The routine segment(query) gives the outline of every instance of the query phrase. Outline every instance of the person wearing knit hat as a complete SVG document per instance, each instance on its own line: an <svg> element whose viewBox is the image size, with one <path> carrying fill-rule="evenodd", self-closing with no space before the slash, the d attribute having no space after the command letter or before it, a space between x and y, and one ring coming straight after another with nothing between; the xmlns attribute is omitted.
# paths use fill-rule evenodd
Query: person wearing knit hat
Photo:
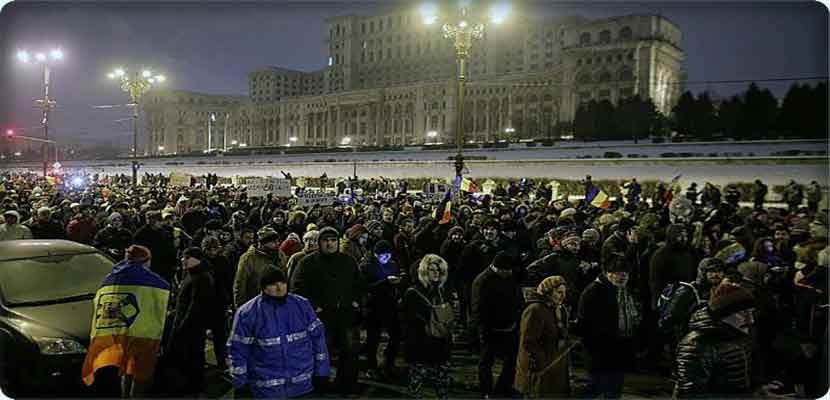
<svg viewBox="0 0 830 400"><path fill-rule="evenodd" d="M130 245L125 251L125 259L130 261L142 263L149 267L152 257L152 253L147 247L139 245Z"/></svg>
<svg viewBox="0 0 830 400"><path fill-rule="evenodd" d="M306 256L293 271L289 285L293 293L308 299L315 311L326 328L326 335L332 337L330 351L339 353L337 369L338 373L335 382L338 392L342 396L347 396L352 392L357 379L356 356L352 341L352 329L355 315L359 310L358 302L362 297L361 288L363 287L359 270L353 258L338 249L338 231L330 226L320 230L318 238L319 250Z"/></svg>
<svg viewBox="0 0 830 400"><path fill-rule="evenodd" d="M515 374L518 329L519 325L517 310L523 301L523 297L517 281L513 276L515 262L509 254L500 250L495 255L489 267L480 273L473 282L471 299L472 305L472 318L478 329L478 336L481 340L481 351L479 365L479 387L482 395L488 397L493 395L506 396L511 393ZM495 387L493 386L492 367L497 357L503 360L503 367Z"/></svg>
<svg viewBox="0 0 830 400"><path fill-rule="evenodd" d="M680 342L677 347L676 379L674 397L682 398L693 397L750 397L755 388L751 378L753 374L753 341L750 336L750 329L754 321L755 298L750 290L730 282L726 281L714 289L707 308L703 308L695 312L689 325L692 329ZM776 383L773 388L766 385L761 389L780 389Z"/></svg>
<svg viewBox="0 0 830 400"><path fill-rule="evenodd" d="M285 255L280 250L280 238L278 232L267 226L257 231L258 241L257 246L252 246L240 257L234 281L234 303L237 308L259 294L259 280L263 273L271 266L276 266L284 269L287 262Z"/></svg>
<svg viewBox="0 0 830 400"><path fill-rule="evenodd" d="M190 247L183 251L181 259L181 265L184 271L184 277L181 283L176 300L173 327L164 353L166 362L171 367L176 368L181 375L172 392L182 396L199 396L205 377L205 351L206 331L211 328L211 314L215 309L211 299L216 297L215 281L203 262L204 254L200 247Z"/></svg>
<svg viewBox="0 0 830 400"><path fill-rule="evenodd" d="M290 234L288 238L280 244L280 249L285 256L289 258L296 253L302 250L303 246L301 242L295 238L293 238ZM296 234L291 233L295 236Z"/></svg>
<svg viewBox="0 0 830 400"><path fill-rule="evenodd" d="M347 230L340 241L340 251L352 257L356 263L361 263L370 250L369 245L370 234L366 227L360 224L356 224Z"/></svg>
<svg viewBox="0 0 830 400"><path fill-rule="evenodd" d="M319 246L318 240L320 231L316 230L308 230L303 236L302 242L305 246L299 251L290 256L287 263L287 275L289 282L298 264L309 254L318 250Z"/></svg>

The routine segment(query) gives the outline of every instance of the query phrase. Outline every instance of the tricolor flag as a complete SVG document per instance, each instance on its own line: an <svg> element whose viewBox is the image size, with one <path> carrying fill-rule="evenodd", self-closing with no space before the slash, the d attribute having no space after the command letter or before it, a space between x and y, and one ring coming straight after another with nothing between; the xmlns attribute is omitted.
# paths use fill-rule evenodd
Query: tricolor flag
<svg viewBox="0 0 830 400"><path fill-rule="evenodd" d="M163 279L146 268L139 262L126 260L115 265L112 272L104 279L94 299L94 312L90 334L91 339L87 355L82 368L82 378L86 385L93 385L95 377L95 371L101 368L110 366L119 367L119 375L132 375L136 381L147 382L153 376L156 360L162 337L170 291L170 285Z"/></svg>
<svg viewBox="0 0 830 400"><path fill-rule="evenodd" d="M466 178L463 178L461 184L460 189L463 191L470 193L476 193L480 191L478 186L475 182L470 179Z"/></svg>
<svg viewBox="0 0 830 400"><path fill-rule="evenodd" d="M585 202L595 207L605 209L610 208L610 198L603 190L596 186L592 186L585 199Z"/></svg>
<svg viewBox="0 0 830 400"><path fill-rule="evenodd" d="M451 197L452 195L452 189L448 188L443 199L439 205L436 209L436 213L435 218L439 218L439 224L446 224L450 222L452 217L451 211L452 207Z"/></svg>

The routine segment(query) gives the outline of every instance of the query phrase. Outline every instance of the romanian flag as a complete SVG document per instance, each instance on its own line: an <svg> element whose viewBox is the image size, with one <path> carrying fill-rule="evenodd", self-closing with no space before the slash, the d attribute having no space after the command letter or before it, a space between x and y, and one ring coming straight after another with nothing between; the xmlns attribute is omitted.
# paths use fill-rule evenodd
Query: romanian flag
<svg viewBox="0 0 830 400"><path fill-rule="evenodd" d="M450 222L452 217L451 211L452 207L451 197L452 193L452 189L449 187L443 199L436 210L435 219L440 217L439 224L446 224Z"/></svg>
<svg viewBox="0 0 830 400"><path fill-rule="evenodd" d="M86 385L93 385L95 371L102 367L114 366L119 367L119 375L132 375L136 381L147 382L153 375L163 332L170 291L170 285L163 279L146 268L139 262L125 260L115 265L112 272L105 278L95 297L90 336L90 345L82 370L82 378Z"/></svg>
<svg viewBox="0 0 830 400"><path fill-rule="evenodd" d="M611 207L611 200L605 192L605 191L594 186L594 188L596 191L591 197L590 204L597 208L601 208L605 209Z"/></svg>
<svg viewBox="0 0 830 400"><path fill-rule="evenodd" d="M462 180L460 188L461 190L470 193L476 193L480 191L477 184L473 181L470 179L466 178L462 178Z"/></svg>

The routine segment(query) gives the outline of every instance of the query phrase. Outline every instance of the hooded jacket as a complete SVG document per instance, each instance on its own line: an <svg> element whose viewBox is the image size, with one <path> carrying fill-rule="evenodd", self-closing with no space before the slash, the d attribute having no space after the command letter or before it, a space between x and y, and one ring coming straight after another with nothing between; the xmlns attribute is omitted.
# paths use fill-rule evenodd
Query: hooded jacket
<svg viewBox="0 0 830 400"><path fill-rule="evenodd" d="M712 319L707 308L696 311L689 324L690 332L680 342L677 349L676 364L674 373L676 383L674 393L674 398L701 397L749 397L754 386L752 379L752 344L751 337L721 322Z"/></svg>
<svg viewBox="0 0 830 400"><path fill-rule="evenodd" d="M448 270L447 262L436 255L428 254L421 261L417 270L417 279L404 295L403 302L406 323L405 342L405 356L408 363L440 364L449 360L450 356L450 338L442 339L427 335L426 330L427 324L431 317L432 307L439 306L448 306L450 298L449 289L446 285ZM429 263L437 262L441 271L439 282L435 283L429 281Z"/></svg>
<svg viewBox="0 0 830 400"><path fill-rule="evenodd" d="M656 310L657 300L665 287L671 283L694 281L697 275L697 268L696 257L691 247L685 244L678 243L678 238L685 227L676 224L668 226L666 243L659 247L652 257L649 268L649 284L651 296L651 308Z"/></svg>
<svg viewBox="0 0 830 400"><path fill-rule="evenodd" d="M25 226L20 224L20 215L15 211L10 211L6 214L11 214L17 217L18 222L13 225L5 224L7 223L0 224L0 241L11 240L19 240L32 239L32 234L29 228Z"/></svg>
<svg viewBox="0 0 830 400"><path fill-rule="evenodd" d="M233 288L234 304L237 308L256 296L261 292L260 285L260 280L264 275L268 269L273 267L282 268L282 265L277 265L280 261L272 256L267 254L255 246L251 246L240 258L234 279Z"/></svg>

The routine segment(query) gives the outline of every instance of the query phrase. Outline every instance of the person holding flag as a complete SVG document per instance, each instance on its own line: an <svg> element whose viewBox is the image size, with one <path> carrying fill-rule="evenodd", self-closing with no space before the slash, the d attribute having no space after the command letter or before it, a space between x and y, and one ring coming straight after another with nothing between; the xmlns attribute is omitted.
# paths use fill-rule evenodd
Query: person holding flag
<svg viewBox="0 0 830 400"><path fill-rule="evenodd" d="M164 327L171 286L162 278L150 270L151 252L145 246L133 245L126 249L126 258L114 266L113 271L105 277L93 301L93 313L89 348L82 369L82 379L87 386L91 386L96 380L96 371L105 367L117 367L121 382L121 398L143 396L154 373Z"/></svg>

